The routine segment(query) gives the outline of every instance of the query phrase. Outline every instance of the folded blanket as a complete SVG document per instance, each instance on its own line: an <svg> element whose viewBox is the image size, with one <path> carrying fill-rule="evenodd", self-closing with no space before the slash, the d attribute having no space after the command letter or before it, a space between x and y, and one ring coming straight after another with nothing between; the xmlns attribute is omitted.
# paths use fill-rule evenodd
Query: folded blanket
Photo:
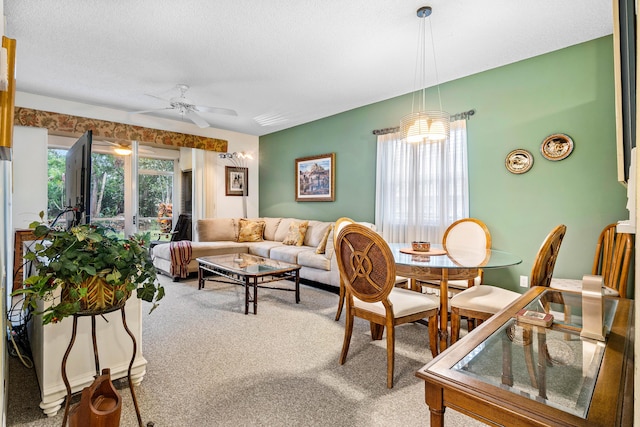
<svg viewBox="0 0 640 427"><path fill-rule="evenodd" d="M176 241L170 242L171 266L170 274L175 277L186 278L188 274L188 265L191 259L192 251L191 242L187 240L182 241Z"/></svg>

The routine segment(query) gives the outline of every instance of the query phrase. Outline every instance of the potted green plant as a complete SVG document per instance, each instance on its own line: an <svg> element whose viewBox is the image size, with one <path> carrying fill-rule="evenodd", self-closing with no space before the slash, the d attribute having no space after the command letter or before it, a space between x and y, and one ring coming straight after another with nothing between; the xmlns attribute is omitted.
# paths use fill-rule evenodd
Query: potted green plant
<svg viewBox="0 0 640 427"><path fill-rule="evenodd" d="M34 309L37 314L43 314L43 324L59 322L65 317L75 314L99 314L122 307L135 289L138 298L153 303L150 313L157 307L157 302L164 297L164 288L157 282L156 271L149 254L149 234L137 234L127 238L120 238L109 228L92 224L74 226L67 230L52 227L42 222L35 222L29 225L38 240L33 249L25 253L25 259L35 263L35 273L27 278L22 289L15 291L13 295L23 294L25 298L24 306ZM38 310L38 301L48 302L43 309Z"/></svg>

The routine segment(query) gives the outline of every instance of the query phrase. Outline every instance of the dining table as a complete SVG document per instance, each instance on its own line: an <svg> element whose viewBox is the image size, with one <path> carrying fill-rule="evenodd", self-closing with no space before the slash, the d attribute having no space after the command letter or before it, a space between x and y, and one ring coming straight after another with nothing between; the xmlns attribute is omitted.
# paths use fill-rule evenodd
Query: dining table
<svg viewBox="0 0 640 427"><path fill-rule="evenodd" d="M394 257L397 275L411 279L413 290L418 290L415 285L416 281L438 281L440 285L440 309L438 335L439 339L439 352L444 351L448 346L449 337L448 326L448 313L449 307L448 296L449 290L448 281L453 280L471 280L478 276L480 269L485 270L510 267L521 263L522 259L516 255L502 250L469 247L465 246L444 246L440 244L431 244L430 250L425 252L413 251L411 243L388 243Z"/></svg>

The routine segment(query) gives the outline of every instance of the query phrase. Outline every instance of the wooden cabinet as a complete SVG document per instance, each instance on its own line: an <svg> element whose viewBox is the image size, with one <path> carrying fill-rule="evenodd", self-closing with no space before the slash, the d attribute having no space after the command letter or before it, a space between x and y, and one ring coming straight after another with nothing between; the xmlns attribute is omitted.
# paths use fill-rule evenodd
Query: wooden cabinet
<svg viewBox="0 0 640 427"><path fill-rule="evenodd" d="M66 390L61 371L62 360L71 338L73 321L71 317L63 319L60 323L42 325L42 316L33 316L28 326L29 338L32 350L34 364L41 392L40 408L49 416L54 416L60 410L66 396ZM112 379L126 378L131 360L133 348L131 337L126 333L122 323L121 311L118 310L104 315L105 320L100 316L96 316L96 338L101 368L110 368ZM67 362L67 376L74 394L93 383L96 374L93 351L91 329L91 316L79 317L77 336ZM125 309L127 325L136 338L137 350L132 369L131 378L135 386L140 384L146 372L147 361L142 354L142 318L141 301L134 294L127 302Z"/></svg>

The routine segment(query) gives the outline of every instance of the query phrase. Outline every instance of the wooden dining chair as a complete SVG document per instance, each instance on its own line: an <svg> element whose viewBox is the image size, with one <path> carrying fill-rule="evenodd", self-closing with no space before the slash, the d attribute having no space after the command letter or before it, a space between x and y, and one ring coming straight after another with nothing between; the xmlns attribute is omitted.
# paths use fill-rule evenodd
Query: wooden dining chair
<svg viewBox="0 0 640 427"><path fill-rule="evenodd" d="M337 248L337 237L339 232L345 225L357 223L353 219L346 217L342 217L335 221L333 232L333 240L334 248ZM342 282L342 278L340 278L339 283L339 302L335 318L337 322L340 318L345 300L345 287ZM404 277L397 276L395 282L395 286L399 287L408 288L408 279Z"/></svg>
<svg viewBox="0 0 640 427"><path fill-rule="evenodd" d="M383 332L386 327L387 361L387 388L393 388L393 380L395 344L395 326L427 318L428 324L430 349L433 356L437 355L437 330L439 303L437 298L410 290L396 287L396 269L393 254L385 240L373 230L359 224L348 224L342 228L338 235L335 249L341 280L345 286L346 319L343 346L339 361L341 365L345 363L353 331L354 317L359 317L369 321L372 338L376 340L382 339Z"/></svg>
<svg viewBox="0 0 640 427"><path fill-rule="evenodd" d="M460 325L460 319L463 315L469 319L469 332L473 329L475 320L482 322L507 306L520 297L520 293L489 285L474 286L455 295L450 299L451 313L451 344L455 343L459 339ZM531 271L530 286L540 286L549 287L559 250L566 231L566 225L558 225L548 234L538 251Z"/></svg>
<svg viewBox="0 0 640 427"><path fill-rule="evenodd" d="M463 218L452 223L445 231L442 241L444 249L448 251L448 248L463 248L468 247L484 249L490 249L492 244L490 232L488 228L484 222L475 218ZM481 268L477 277L469 280L449 280L448 285L449 291L454 294L475 285L481 285L483 274ZM439 281L432 281L420 281L417 283L423 287L432 288L440 290L440 285Z"/></svg>
<svg viewBox="0 0 640 427"><path fill-rule="evenodd" d="M591 274L603 277L604 291L604 295L626 297L629 272L634 246L634 240L630 234L626 233L618 233L616 229L616 223L606 226L601 232L597 241ZM555 289L582 292L582 279L573 279L553 278L550 287Z"/></svg>
<svg viewBox="0 0 640 427"><path fill-rule="evenodd" d="M338 248L337 242L338 234L346 225L355 223L355 221L350 218L344 217L340 217L335 223L333 233L333 238L334 248ZM345 297L346 289L341 276L339 282L339 302L335 318L337 322L340 318L345 301Z"/></svg>

